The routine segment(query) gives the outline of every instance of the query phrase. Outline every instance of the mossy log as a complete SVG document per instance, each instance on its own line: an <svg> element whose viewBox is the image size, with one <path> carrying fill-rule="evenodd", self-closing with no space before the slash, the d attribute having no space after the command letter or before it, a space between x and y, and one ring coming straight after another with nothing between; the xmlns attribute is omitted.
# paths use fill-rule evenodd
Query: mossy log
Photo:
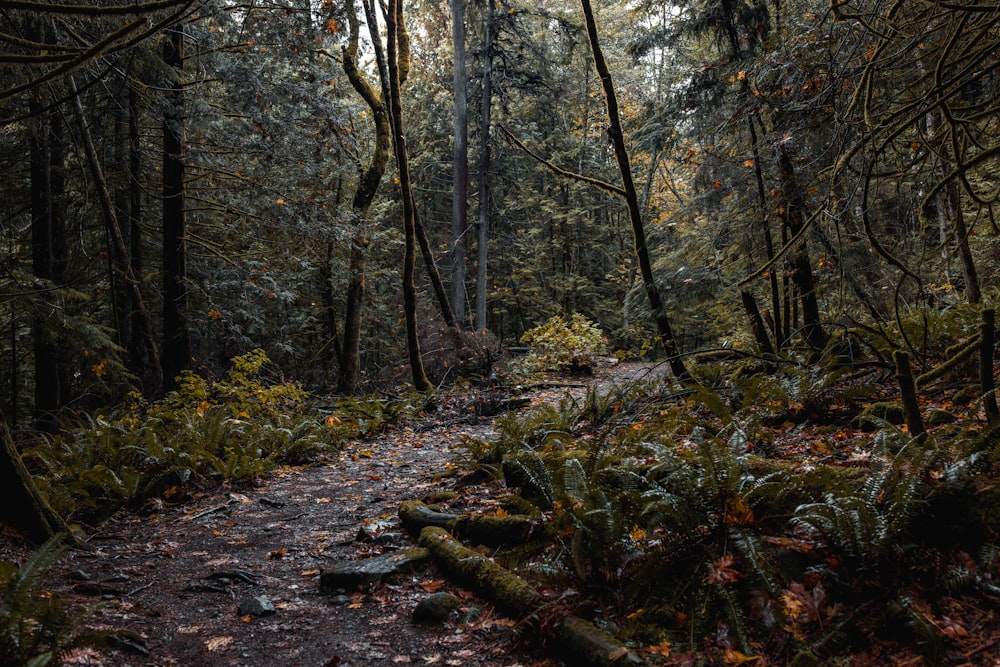
<svg viewBox="0 0 1000 667"><path fill-rule="evenodd" d="M529 615L539 596L533 587L523 580L475 551L465 546L444 529L428 525L420 534L419 545L429 550L437 563L461 584L492 601L502 612L516 618L520 618Z"/></svg>
<svg viewBox="0 0 1000 667"><path fill-rule="evenodd" d="M463 544L442 528L429 526L420 533L419 545L429 550L441 569L452 578L490 601L503 613L514 618L524 618L544 612L542 598L533 587L524 580ZM556 636L569 664L596 667L642 666L648 664L612 636L580 618L570 616L561 620L556 629Z"/></svg>
<svg viewBox="0 0 1000 667"><path fill-rule="evenodd" d="M416 500L401 502L398 513L402 524L407 531L415 537L419 536L423 528L430 526L445 528L450 528L454 521L459 518L459 515L439 512L429 507L421 501Z"/></svg>
<svg viewBox="0 0 1000 667"><path fill-rule="evenodd" d="M639 666L648 664L636 654L630 651L611 635L582 619L570 616L563 620L557 631L557 639L564 653L574 658L571 664L585 667L606 667Z"/></svg>
<svg viewBox="0 0 1000 667"><path fill-rule="evenodd" d="M418 536L424 528L430 526L448 529L460 539L476 544L494 547L519 545L527 541L540 532L542 525L538 518L524 515L490 516L471 514L458 515L439 512L429 507L420 501L407 501L400 504L399 513L402 524L411 535Z"/></svg>
<svg viewBox="0 0 1000 667"><path fill-rule="evenodd" d="M471 543L494 547L505 546L515 546L527 542L541 532L542 524L539 519L524 515L492 516L465 514L454 521L451 528L456 537Z"/></svg>

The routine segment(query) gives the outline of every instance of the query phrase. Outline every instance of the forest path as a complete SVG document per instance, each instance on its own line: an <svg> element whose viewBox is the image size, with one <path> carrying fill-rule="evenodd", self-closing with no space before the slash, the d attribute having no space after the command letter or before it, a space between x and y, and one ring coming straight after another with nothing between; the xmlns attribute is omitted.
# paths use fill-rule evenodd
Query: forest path
<svg viewBox="0 0 1000 667"><path fill-rule="evenodd" d="M66 664L115 666L177 666L312 667L424 664L489 667L539 666L559 663L528 656L516 640L511 621L493 613L489 605L444 580L433 565L360 591L336 595L319 590L319 571L340 562L358 560L412 544L396 518L399 502L425 497L436 491L459 490L459 497L447 511L461 513L465 507L489 507L495 487L462 485L440 474L454 465L463 438L490 438L492 419L482 418L397 427L371 440L348 443L331 461L307 467L282 469L250 489L219 489L190 502L155 513L120 515L91 537L92 552L73 552L62 561L59 571L65 588L73 597L105 600L92 619L95 625L127 628L142 634L144 650L123 646L103 655L83 651ZM453 592L461 600L460 612L438 627L412 624L411 617L418 600L440 590ZM621 364L607 369L588 381L603 385L662 370L639 364ZM549 389L528 395L532 402L557 401L568 391L584 394L587 385L575 381L573 389ZM275 611L260 616L244 605L254 598Z"/></svg>

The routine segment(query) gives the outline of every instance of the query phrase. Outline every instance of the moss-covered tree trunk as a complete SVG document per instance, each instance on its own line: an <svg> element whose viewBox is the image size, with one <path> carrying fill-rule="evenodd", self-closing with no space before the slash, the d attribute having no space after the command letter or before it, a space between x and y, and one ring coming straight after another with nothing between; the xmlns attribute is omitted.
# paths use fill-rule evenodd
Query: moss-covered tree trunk
<svg viewBox="0 0 1000 667"><path fill-rule="evenodd" d="M31 476L21 459L9 430L5 425L0 425L0 447L2 447L2 459L0 459L0 522L24 533L33 542L41 544L54 535L67 530L63 519L57 515L39 492Z"/></svg>

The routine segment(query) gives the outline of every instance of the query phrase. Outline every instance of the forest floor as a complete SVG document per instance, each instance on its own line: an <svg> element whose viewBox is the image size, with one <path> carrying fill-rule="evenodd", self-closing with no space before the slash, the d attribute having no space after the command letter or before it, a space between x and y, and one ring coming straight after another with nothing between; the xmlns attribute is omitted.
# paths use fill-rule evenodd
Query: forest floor
<svg viewBox="0 0 1000 667"><path fill-rule="evenodd" d="M460 402L442 407L426 423L397 425L373 439L348 443L325 462L281 469L249 488L224 488L199 495L177 506L161 505L142 512L121 512L88 538L93 551L73 551L62 560L49 586L93 610L88 626L130 629L142 638L134 645L125 644L105 654L82 649L64 664L117 666L228 666L319 667L409 664L474 665L481 667L541 666L560 664L537 654L518 638L516 623L495 613L487 603L452 585L430 564L364 590L321 592L319 571L345 561L358 561L414 543L398 524L398 504L461 486L460 497L448 509L458 513L495 504L490 487L464 483L454 467L464 437L489 438L493 419L472 417ZM411 622L418 601L439 591L450 591L460 599L459 610L444 624L422 625ZM620 364L589 380L606 383L650 370L642 365ZM572 380L570 389L539 390L525 397L532 401L557 400L566 391L585 392L585 384ZM17 560L16 554L0 553L4 559ZM255 597L263 607L251 608Z"/></svg>
<svg viewBox="0 0 1000 667"><path fill-rule="evenodd" d="M430 562L370 586L348 590L320 590L321 572L346 563L360 563L413 546L414 540L402 529L397 515L400 502L456 492L445 504L447 513L498 512L500 488L484 475L467 475L473 457L463 444L469 439L487 440L494 434L494 417L479 416L473 406L483 393L443 394L436 408L418 420L395 424L375 437L345 443L316 464L282 468L250 485L194 492L177 504L159 501L134 511L121 511L89 536L90 550L72 550L58 564L46 586L81 607L91 608L88 627L131 630L138 638L102 653L84 649L67 656L65 665L224 667L352 667L401 664L494 667L554 667L565 664L537 643L539 637L493 609L492 605L452 583ZM997 599L992 595L947 596L937 611L922 611L946 642L937 664L1000 666L1000 622L995 611ZM768 455L803 464L834 460L846 467L865 466L871 453L872 435L847 426L835 428L789 422L775 425ZM635 378L650 379L667 373L662 365L631 363L603 367L591 378L563 378L519 396L525 406L558 402L568 392L579 398L596 384L599 390ZM886 638L875 631L869 644L836 665L928 665L919 638ZM442 623L418 624L412 618L419 603L440 592L450 592L459 599L458 609ZM23 562L31 548L0 532L0 561ZM655 659L656 664L695 665L696 655L678 654ZM767 665L763 656L744 659Z"/></svg>

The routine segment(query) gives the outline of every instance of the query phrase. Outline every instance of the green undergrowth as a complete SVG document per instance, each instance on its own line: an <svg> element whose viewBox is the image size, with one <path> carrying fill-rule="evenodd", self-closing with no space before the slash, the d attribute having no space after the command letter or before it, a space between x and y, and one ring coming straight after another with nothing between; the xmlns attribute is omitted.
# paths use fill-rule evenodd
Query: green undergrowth
<svg viewBox="0 0 1000 667"><path fill-rule="evenodd" d="M44 583L51 578L51 571L67 549L65 535L57 535L38 548L20 565L0 561L0 588L3 594L0 606L0 667L43 667L66 664L65 659L77 654L83 660L88 649L103 649L112 641L134 641L139 638L129 631L84 629L84 623L92 609L83 609L70 603L65 597L44 587Z"/></svg>
<svg viewBox="0 0 1000 667"><path fill-rule="evenodd" d="M25 453L25 459L35 472L36 483L57 510L75 522L96 522L123 505L184 501L192 489L251 482L278 466L302 464L329 454L348 438L368 436L417 411L416 399L346 399L323 411L317 408L311 396L296 382L266 380L269 361L260 349L234 359L229 373L217 380L190 373L181 375L178 388L157 402L147 402L137 396L116 410L66 423L58 435L41 437Z"/></svg>
<svg viewBox="0 0 1000 667"><path fill-rule="evenodd" d="M999 452L997 432L967 421L949 425L917 442L888 421L878 420L875 433L857 433L868 442L864 456L816 456L775 443L775 422L860 411L871 389L844 382L839 371L795 370L770 376L717 374L713 387L631 383L501 418L492 441L466 441L466 450L487 470L543 512L548 543L518 560L515 554L498 555L540 585L577 592L577 610L647 653L653 663L669 653L693 652L703 661L732 663L758 655L778 664L802 652L830 659L880 639L910 642L934 661L949 642L939 603L962 582L973 589L999 574L994 560L968 558L968 553L996 553L996 505L1000 495L992 490Z"/></svg>

